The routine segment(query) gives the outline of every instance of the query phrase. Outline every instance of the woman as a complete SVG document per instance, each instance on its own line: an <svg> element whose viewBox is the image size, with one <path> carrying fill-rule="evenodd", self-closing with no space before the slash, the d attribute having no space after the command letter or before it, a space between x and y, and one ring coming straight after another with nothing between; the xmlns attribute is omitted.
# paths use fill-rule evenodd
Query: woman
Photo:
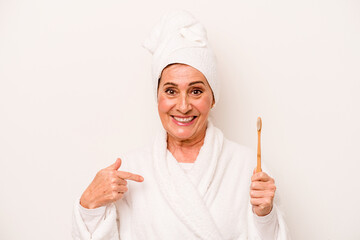
<svg viewBox="0 0 360 240"><path fill-rule="evenodd" d="M282 217L273 202L276 187L272 178L264 172L252 173L256 163L255 154L243 147L226 139L221 132L208 119L210 111L219 98L215 59L207 41L206 32L202 25L187 12L177 11L164 16L161 22L157 25L144 45L153 55L153 77L157 99L159 115L164 129L149 147L124 156L112 165L99 171L74 208L73 239L287 239L286 228Z"/></svg>

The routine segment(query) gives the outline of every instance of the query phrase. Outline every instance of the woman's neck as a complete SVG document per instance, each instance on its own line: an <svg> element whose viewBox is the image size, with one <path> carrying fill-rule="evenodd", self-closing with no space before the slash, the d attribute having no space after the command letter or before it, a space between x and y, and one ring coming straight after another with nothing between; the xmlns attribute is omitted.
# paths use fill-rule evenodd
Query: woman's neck
<svg viewBox="0 0 360 240"><path fill-rule="evenodd" d="M201 134L196 138L192 140L178 140L174 138L168 134L167 141L167 147L168 149L172 154L178 162L189 163L194 163L199 153L202 146L203 146L206 132L206 128L202 134Z"/></svg>

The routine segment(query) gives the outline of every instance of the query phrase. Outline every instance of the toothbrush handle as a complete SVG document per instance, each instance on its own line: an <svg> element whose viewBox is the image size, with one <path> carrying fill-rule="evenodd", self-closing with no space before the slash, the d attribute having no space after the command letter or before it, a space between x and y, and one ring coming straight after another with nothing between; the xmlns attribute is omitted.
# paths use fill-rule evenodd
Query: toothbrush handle
<svg viewBox="0 0 360 240"><path fill-rule="evenodd" d="M262 130L258 131L258 141L257 156L257 165L256 172L260 172L262 171L261 166L261 131Z"/></svg>

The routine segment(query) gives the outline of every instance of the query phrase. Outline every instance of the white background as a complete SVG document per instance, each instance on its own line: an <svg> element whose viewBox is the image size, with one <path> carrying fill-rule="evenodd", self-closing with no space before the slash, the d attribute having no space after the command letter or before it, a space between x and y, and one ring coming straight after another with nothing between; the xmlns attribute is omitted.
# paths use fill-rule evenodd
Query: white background
<svg viewBox="0 0 360 240"><path fill-rule="evenodd" d="M106 1L74 0L51 1L47 0L0 0L0 239L70 239L72 206L98 170L111 164L120 154L146 144L161 125L158 118L150 78L151 56L141 45L155 24L166 11L180 8L189 10L204 24L219 61L219 69L222 82L221 98L212 114L215 123L229 139L256 149L256 117L263 116L263 158L276 180L282 208L293 239L297 240L312 239L360 239L359 217L360 211L359 162L360 104L360 2L341 0L305 0L301 1L275 0L170 1L166 0L138 1L110 0Z"/></svg>

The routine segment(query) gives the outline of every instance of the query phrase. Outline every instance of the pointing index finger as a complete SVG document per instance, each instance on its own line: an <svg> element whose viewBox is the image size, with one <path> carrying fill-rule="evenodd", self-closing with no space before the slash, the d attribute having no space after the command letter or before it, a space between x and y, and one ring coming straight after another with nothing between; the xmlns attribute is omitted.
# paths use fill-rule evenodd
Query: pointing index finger
<svg viewBox="0 0 360 240"><path fill-rule="evenodd" d="M120 171L119 170L117 174L118 176L119 177L123 179L130 180L138 182L143 182L144 180L144 178L142 176L128 172Z"/></svg>

